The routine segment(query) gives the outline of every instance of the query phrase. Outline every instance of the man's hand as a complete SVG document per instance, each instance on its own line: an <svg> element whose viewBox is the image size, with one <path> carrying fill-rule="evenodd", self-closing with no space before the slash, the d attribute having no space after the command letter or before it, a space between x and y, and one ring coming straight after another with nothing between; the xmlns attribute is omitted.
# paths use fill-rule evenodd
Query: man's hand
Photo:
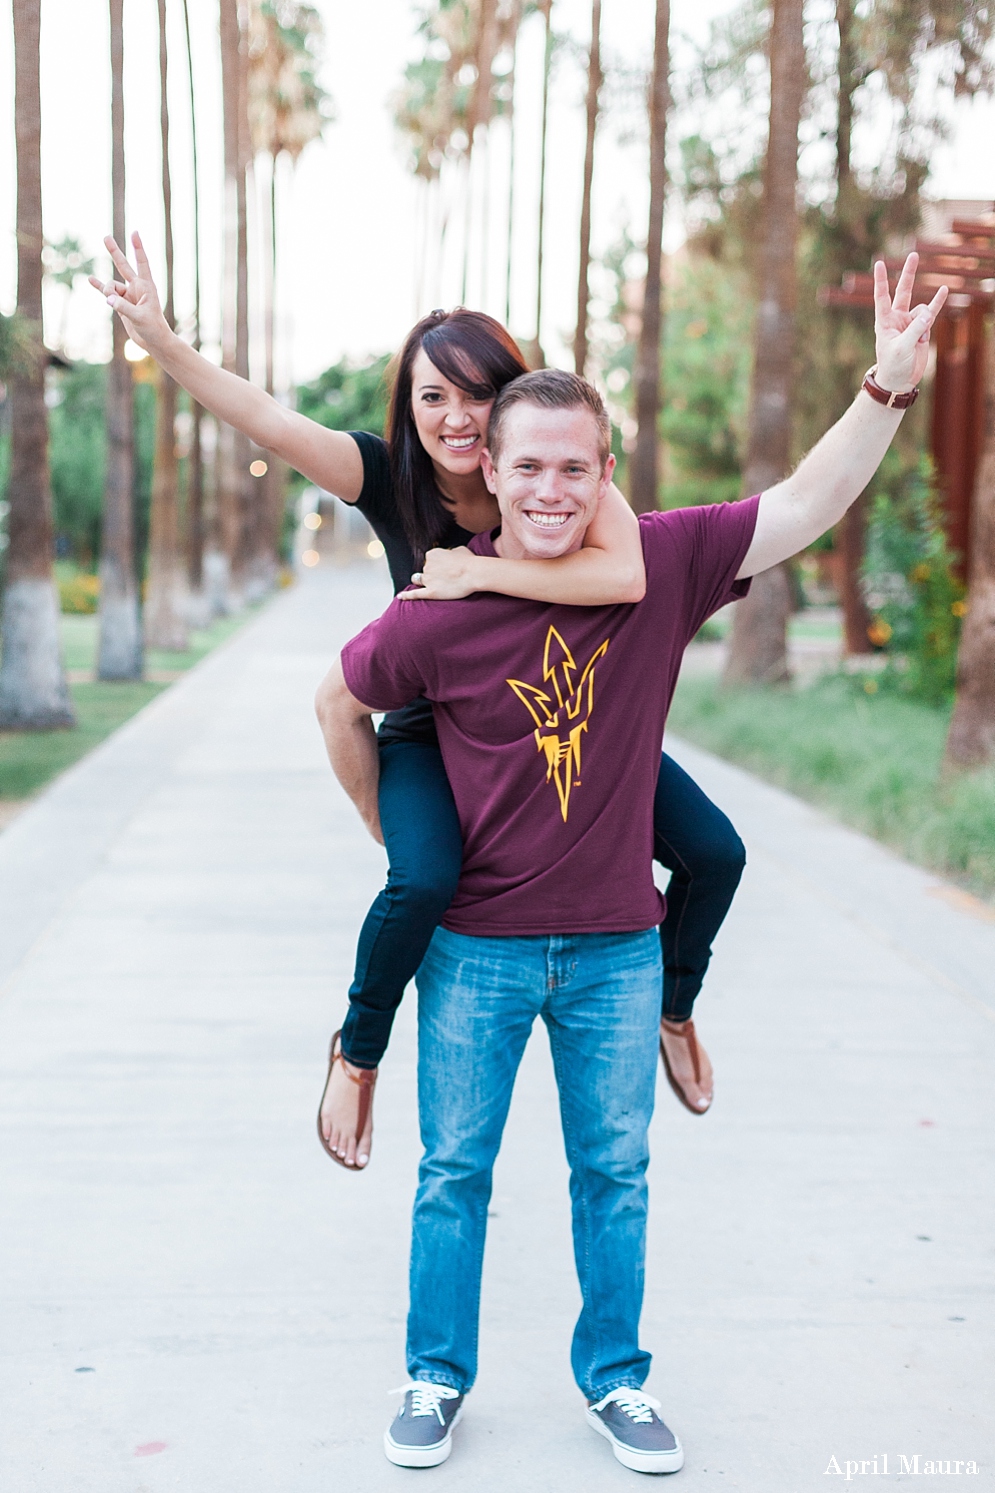
<svg viewBox="0 0 995 1493"><path fill-rule="evenodd" d="M877 368L876 380L881 387L891 392L904 393L917 386L925 371L928 358L930 329L947 297L947 287L941 287L928 304L911 309L911 299L919 257L914 251L907 258L897 284L894 299L890 297L886 265L880 260L874 264L874 297Z"/></svg>
<svg viewBox="0 0 995 1493"><path fill-rule="evenodd" d="M900 424L903 412L874 401L869 394L861 390L848 410L807 455L792 474L761 495L754 536L737 578L748 578L796 554L837 523L873 477ZM891 300L885 266L880 260L874 267L875 292L876 382L883 388L899 394L914 388L924 373L928 357L930 330L949 293L944 285L928 304L910 308L918 255L909 254Z"/></svg>
<svg viewBox="0 0 995 1493"><path fill-rule="evenodd" d="M92 275L89 282L106 298L108 304L120 317L132 341L145 351L156 355L157 350L172 334L163 314L149 264L138 232L132 234L137 270L133 268L113 237L107 236L104 241L120 279L104 283Z"/></svg>
<svg viewBox="0 0 995 1493"><path fill-rule="evenodd" d="M465 545L448 550L439 548L429 550L425 557L423 570L412 575L411 580L418 589L399 593L399 599L406 601L420 599L450 600L463 598L482 588L475 576L475 563L477 558Z"/></svg>

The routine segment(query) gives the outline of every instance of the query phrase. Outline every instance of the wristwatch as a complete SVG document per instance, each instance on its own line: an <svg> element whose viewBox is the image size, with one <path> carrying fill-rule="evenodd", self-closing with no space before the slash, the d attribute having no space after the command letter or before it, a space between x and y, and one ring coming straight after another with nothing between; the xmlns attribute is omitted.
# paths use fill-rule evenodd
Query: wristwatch
<svg viewBox="0 0 995 1493"><path fill-rule="evenodd" d="M891 409L904 410L909 408L916 400L919 394L919 385L906 392L896 392L885 389L877 382L875 376L878 365L874 365L865 375L861 386L874 400Z"/></svg>

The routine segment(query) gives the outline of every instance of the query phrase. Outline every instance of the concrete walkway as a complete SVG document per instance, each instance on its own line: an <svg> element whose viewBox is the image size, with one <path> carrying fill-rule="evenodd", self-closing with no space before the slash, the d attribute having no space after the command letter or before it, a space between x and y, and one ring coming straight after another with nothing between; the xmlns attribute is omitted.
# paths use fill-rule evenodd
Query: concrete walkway
<svg viewBox="0 0 995 1493"><path fill-rule="evenodd" d="M0 1486L8 1493L377 1493L427 1480L443 1489L580 1493L636 1486L583 1422L566 1355L577 1298L570 1253L565 1169L545 1039L529 1047L496 1180L485 1283L480 1378L449 1464L422 1476L389 1467L378 1444L402 1380L408 1214L416 1166L413 999L406 1001L378 1089L374 1166L360 1178L334 1168L312 1133L328 1032L341 1013L357 928L384 866L330 775L311 712L311 692L332 654L387 598L385 575L364 565L314 573L59 782L0 836L0 1342ZM783 794L692 750L674 748L745 833L751 861L699 1011L717 1071L717 1105L704 1120L685 1114L661 1082L653 1139L652 1218L643 1340L657 1355L650 1383L688 1449L679 1488L775 1493L825 1489L830 1458L896 1474L902 1456L982 1465L969 1487L992 1486L993 1101L995 925L969 900Z"/></svg>

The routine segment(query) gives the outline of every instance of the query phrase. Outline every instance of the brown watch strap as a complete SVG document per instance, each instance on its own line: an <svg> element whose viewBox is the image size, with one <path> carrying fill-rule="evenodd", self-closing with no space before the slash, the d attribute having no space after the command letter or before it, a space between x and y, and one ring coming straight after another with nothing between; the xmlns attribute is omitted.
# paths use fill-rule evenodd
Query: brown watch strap
<svg viewBox="0 0 995 1493"><path fill-rule="evenodd" d="M875 377L878 365L874 365L865 375L861 387L875 400L888 408L903 410L907 409L917 400L919 393L919 385L909 391L901 393L887 390L878 383Z"/></svg>

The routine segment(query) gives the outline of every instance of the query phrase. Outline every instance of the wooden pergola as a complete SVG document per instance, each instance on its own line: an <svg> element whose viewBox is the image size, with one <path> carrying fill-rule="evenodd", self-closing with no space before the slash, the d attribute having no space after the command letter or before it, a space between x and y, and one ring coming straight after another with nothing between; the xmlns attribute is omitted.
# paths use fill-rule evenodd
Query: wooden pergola
<svg viewBox="0 0 995 1493"><path fill-rule="evenodd" d="M932 386L931 449L943 498L948 542L958 556L958 570L965 575L970 559L972 498L982 439L985 378L985 322L995 303L995 213L981 218L955 218L948 233L914 244L921 259L912 304L927 302L941 284L948 284L951 293L934 329L935 369ZM873 307L873 278L871 273L847 273L839 287L823 287L820 301L829 306ZM905 258L885 259L892 291Z"/></svg>

